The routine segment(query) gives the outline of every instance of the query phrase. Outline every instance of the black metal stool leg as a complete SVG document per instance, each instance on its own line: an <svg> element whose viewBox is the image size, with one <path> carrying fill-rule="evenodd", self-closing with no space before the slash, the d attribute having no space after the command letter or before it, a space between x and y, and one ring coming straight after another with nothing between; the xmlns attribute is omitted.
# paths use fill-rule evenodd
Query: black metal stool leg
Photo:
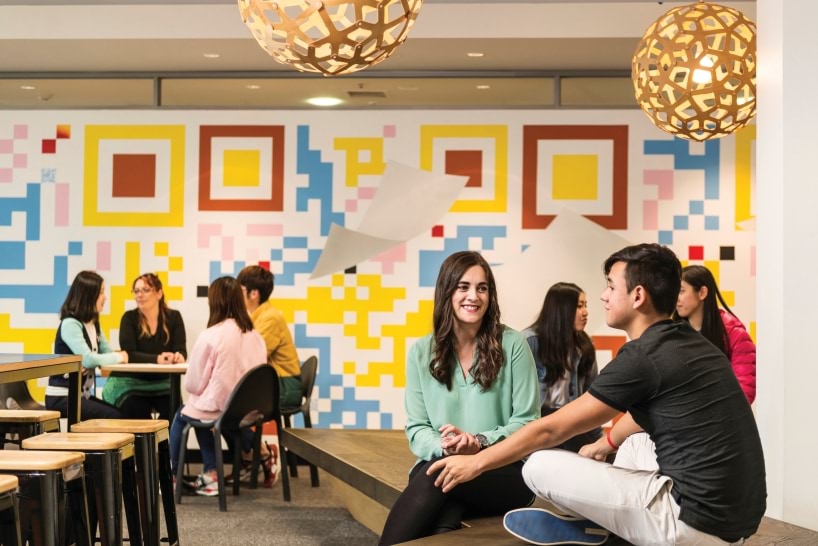
<svg viewBox="0 0 818 546"><path fill-rule="evenodd" d="M90 539L92 528L90 524L84 475L81 469L75 475L65 475L66 481L63 486L67 499L63 502L60 496L61 509L57 513L69 514L68 520L70 524L71 534L77 546L93 546L94 542ZM61 537L66 537L69 533L63 533Z"/></svg>
<svg viewBox="0 0 818 546"><path fill-rule="evenodd" d="M10 492L0 496L0 544L7 546L22 546L20 532L20 517L17 496L15 493Z"/></svg>
<svg viewBox="0 0 818 546"><path fill-rule="evenodd" d="M158 498L158 485L156 481L156 447L150 435L140 435L135 435L136 476L140 507L140 514L142 523L143 541L146 546L160 546L160 531Z"/></svg>
<svg viewBox="0 0 818 546"><path fill-rule="evenodd" d="M173 482L170 456L169 441L166 439L158 443L158 452L159 482L160 486L169 545L172 546L179 544L179 537L175 506ZM182 487L181 483L178 487Z"/></svg>
<svg viewBox="0 0 818 546"><path fill-rule="evenodd" d="M122 493L128 530L130 546L142 546L142 539L139 502L137 492L137 482L135 472L135 457L131 457L123 461L122 482Z"/></svg>
<svg viewBox="0 0 818 546"><path fill-rule="evenodd" d="M121 515L122 497L122 473L120 455L119 451L102 451L100 452L86 452L86 468L87 484L94 488L90 493L94 498L96 509L96 521L92 521L92 525L98 522L100 541L103 546L122 546L122 519Z"/></svg>

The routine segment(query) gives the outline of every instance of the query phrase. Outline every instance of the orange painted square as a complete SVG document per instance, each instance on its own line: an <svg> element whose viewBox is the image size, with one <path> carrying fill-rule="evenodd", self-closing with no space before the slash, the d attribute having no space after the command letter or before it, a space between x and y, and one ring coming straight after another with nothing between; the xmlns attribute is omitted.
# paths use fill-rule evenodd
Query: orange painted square
<svg viewBox="0 0 818 546"><path fill-rule="evenodd" d="M445 170L446 174L470 177L465 187L482 187L482 151L478 150L447 150L445 153Z"/></svg>
<svg viewBox="0 0 818 546"><path fill-rule="evenodd" d="M156 197L156 156L152 154L113 154L113 183L112 198Z"/></svg>

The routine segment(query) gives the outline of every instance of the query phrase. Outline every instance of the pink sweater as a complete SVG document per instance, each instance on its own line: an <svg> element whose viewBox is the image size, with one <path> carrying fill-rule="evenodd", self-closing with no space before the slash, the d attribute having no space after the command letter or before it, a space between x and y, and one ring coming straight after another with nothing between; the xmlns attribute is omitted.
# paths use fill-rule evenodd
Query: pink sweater
<svg viewBox="0 0 818 546"><path fill-rule="evenodd" d="M724 324L729 358L734 372L748 400L752 404L756 395L756 348L745 327L739 319L724 310L720 309L721 318Z"/></svg>
<svg viewBox="0 0 818 546"><path fill-rule="evenodd" d="M202 420L215 420L224 409L229 396L239 381L247 371L267 361L266 347L263 339L257 331L242 333L233 319L228 319L203 331L197 339L189 359L188 369L184 382L184 387L190 395L182 410L183 415Z"/></svg>

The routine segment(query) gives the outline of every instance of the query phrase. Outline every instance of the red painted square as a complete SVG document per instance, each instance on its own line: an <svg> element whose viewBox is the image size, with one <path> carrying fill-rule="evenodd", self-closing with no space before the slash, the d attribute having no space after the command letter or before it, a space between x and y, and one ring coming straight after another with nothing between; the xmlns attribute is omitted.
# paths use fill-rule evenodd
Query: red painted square
<svg viewBox="0 0 818 546"><path fill-rule="evenodd" d="M537 209L537 196L539 189L538 181L540 145L542 141L547 146L551 141L592 140L600 140L611 141L613 146L612 171L612 214L582 215L586 218L607 229L616 230L628 229L627 209L628 205L628 125L532 125L523 127L522 204L522 229L546 229L557 215L551 214L540 214Z"/></svg>
<svg viewBox="0 0 818 546"><path fill-rule="evenodd" d="M112 197L118 198L149 197L156 197L156 156L152 154L113 154L113 184Z"/></svg>
<svg viewBox="0 0 818 546"><path fill-rule="evenodd" d="M57 139L66 139L70 138L71 132L71 125L57 125Z"/></svg>
<svg viewBox="0 0 818 546"><path fill-rule="evenodd" d="M478 150L447 150L445 153L445 170L446 174L470 177L465 187L482 187L482 151Z"/></svg>
<svg viewBox="0 0 818 546"><path fill-rule="evenodd" d="M56 139L42 139L42 154L54 154L56 151Z"/></svg>
<svg viewBox="0 0 818 546"><path fill-rule="evenodd" d="M444 237L444 226L442 225L436 225L432 227L432 237L438 237L436 238Z"/></svg>
<svg viewBox="0 0 818 546"><path fill-rule="evenodd" d="M259 267L260 267L268 271L270 270L270 262L268 261L261 261L258 263Z"/></svg>
<svg viewBox="0 0 818 546"><path fill-rule="evenodd" d="M688 260L704 260L704 250L703 246L689 246L689 253Z"/></svg>

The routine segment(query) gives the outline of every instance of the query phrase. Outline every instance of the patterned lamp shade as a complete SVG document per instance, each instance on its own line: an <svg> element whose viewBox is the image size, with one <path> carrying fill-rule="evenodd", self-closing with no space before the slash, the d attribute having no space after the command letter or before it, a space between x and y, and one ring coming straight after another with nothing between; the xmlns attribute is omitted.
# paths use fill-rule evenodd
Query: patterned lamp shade
<svg viewBox="0 0 818 546"><path fill-rule="evenodd" d="M241 16L262 48L277 61L301 71L318 73L329 76L355 72L385 60L406 38L416 19L422 5L422 0L238 0Z"/></svg>
<svg viewBox="0 0 818 546"><path fill-rule="evenodd" d="M723 137L743 127L756 115L756 25L735 8L701 2L673 8L654 22L648 29L638 45L632 63L632 77L637 101L642 109L656 126L673 135L690 140L699 141Z"/></svg>

